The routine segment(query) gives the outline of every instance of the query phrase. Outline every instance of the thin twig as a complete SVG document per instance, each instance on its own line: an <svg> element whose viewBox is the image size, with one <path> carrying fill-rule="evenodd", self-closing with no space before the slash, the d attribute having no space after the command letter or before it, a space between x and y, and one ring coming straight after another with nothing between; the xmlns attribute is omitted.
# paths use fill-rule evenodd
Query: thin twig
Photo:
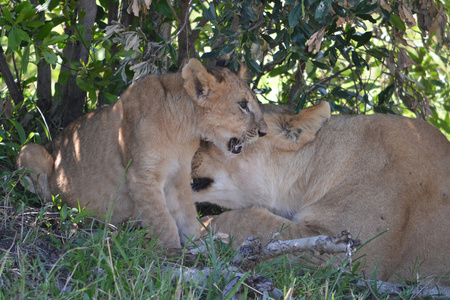
<svg viewBox="0 0 450 300"><path fill-rule="evenodd" d="M188 21L187 22L188 18L190 9L193 0L190 0L188 6L188 8L186 12L186 16L184 22L182 26L176 34L168 41L163 45L160 46L162 47L158 50L161 51L165 48L165 47L173 42L181 33L187 25ZM159 56L160 53L156 53L156 57Z"/></svg>
<svg viewBox="0 0 450 300"><path fill-rule="evenodd" d="M364 282L366 286L369 290L373 297L377 300L379 300L378 296L376 294L373 290L367 278L366 274L364 270L362 270L363 278L364 278Z"/></svg>
<svg viewBox="0 0 450 300"><path fill-rule="evenodd" d="M173 6L170 0L168 0L166 1L172 11L172 12L178 23L179 24L181 25L181 21L178 17L174 8L173 7Z"/></svg>

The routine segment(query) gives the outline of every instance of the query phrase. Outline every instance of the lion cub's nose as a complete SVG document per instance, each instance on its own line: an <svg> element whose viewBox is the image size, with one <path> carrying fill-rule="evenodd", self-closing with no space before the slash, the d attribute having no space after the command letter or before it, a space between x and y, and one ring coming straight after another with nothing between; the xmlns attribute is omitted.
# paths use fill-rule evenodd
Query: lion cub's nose
<svg viewBox="0 0 450 300"><path fill-rule="evenodd" d="M262 137L266 135L267 133L268 126L267 125L265 121L264 121L261 117L258 122L258 133L259 137Z"/></svg>

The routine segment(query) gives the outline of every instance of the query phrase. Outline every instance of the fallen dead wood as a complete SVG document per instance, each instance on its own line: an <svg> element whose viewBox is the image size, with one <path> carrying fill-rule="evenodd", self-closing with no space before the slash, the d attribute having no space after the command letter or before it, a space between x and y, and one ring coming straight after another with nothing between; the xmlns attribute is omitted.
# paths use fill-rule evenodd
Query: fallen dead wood
<svg viewBox="0 0 450 300"><path fill-rule="evenodd" d="M358 240L353 240L351 236L347 231L343 231L335 237L323 236L319 236L285 241L273 240L266 245L262 245L258 238L251 236L245 241L239 249L237 254L231 262L222 266L218 269L210 268L169 268L173 275L172 279L178 282L180 278L187 283L194 283L201 288L212 275L215 282L221 279L225 279L228 283L222 293L224 298L228 296L235 300L234 295L238 292L241 285L245 285L255 292L264 295L268 295L276 299L283 299L283 293L275 287L271 281L259 275L250 275L250 272L258 265L263 262L283 255L297 252L310 251L320 254L329 254L346 253L349 258L352 253L360 243ZM193 253L198 253L198 249L193 249Z"/></svg>
<svg viewBox="0 0 450 300"><path fill-rule="evenodd" d="M321 255L326 254L346 253L348 258L351 258L352 253L360 244L360 240L353 240L351 234L347 231L343 231L335 237L325 236L324 235L306 238L282 241L278 240L273 240L263 247L258 239L252 236L246 239L240 248L237 254L231 263L232 264L239 267L241 271L245 271L252 270L263 261L269 260L285 254L290 254L298 252L310 251Z"/></svg>
<svg viewBox="0 0 450 300"><path fill-rule="evenodd" d="M411 299L419 299L431 296L435 299L450 299L450 287L444 286L440 286L432 284L423 284L415 286L407 286L393 283L389 282L369 280L362 281L361 279L356 282L356 286L369 288L372 293L375 289L379 295L387 295L395 297L398 297L405 293L405 291L412 295Z"/></svg>

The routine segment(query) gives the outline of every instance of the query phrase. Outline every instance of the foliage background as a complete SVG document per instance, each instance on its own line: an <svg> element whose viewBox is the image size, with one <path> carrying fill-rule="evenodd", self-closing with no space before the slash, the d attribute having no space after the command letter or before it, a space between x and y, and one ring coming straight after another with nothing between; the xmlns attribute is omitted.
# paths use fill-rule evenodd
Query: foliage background
<svg viewBox="0 0 450 300"><path fill-rule="evenodd" d="M27 142L45 142L72 121L84 113L97 107L115 102L121 93L131 82L148 73L160 73L179 70L189 57L198 57L208 63L225 56L229 68L236 69L240 63L246 64L251 72L248 80L261 101L275 102L299 110L318 101L329 101L335 113L393 113L425 118L450 136L449 67L450 28L448 18L450 2L440 0L285 0L244 0L201 1L195 0L101 0L61 1L55 0L9 1L1 0L0 21L0 113L1 171L13 170L12 162L20 147Z"/></svg>

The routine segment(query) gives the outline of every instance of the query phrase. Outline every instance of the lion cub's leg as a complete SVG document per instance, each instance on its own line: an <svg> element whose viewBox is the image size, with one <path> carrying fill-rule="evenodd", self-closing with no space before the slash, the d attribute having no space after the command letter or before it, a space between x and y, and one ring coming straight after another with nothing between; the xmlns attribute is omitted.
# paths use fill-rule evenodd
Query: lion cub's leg
<svg viewBox="0 0 450 300"><path fill-rule="evenodd" d="M137 168L130 167L126 176L127 184L130 195L134 203L135 210L132 218L140 221L141 226L145 227L149 227L149 233L155 237L159 236L159 241L167 247L181 248L180 238L178 233L178 229L175 221L167 208L164 194L163 181L158 174L154 174L154 170L147 170L147 172L143 172Z"/></svg>
<svg viewBox="0 0 450 300"><path fill-rule="evenodd" d="M280 233L278 239L283 240L297 239L302 238L316 236L321 234L317 230L295 223L282 217L278 216L263 208L250 208L246 209L239 209L228 211L216 216L203 217L201 221L215 232L227 233L234 238L233 246L238 247L244 242L246 238L252 235L258 237L263 244L268 243L274 233ZM203 229L202 234L205 233Z"/></svg>
<svg viewBox="0 0 450 300"><path fill-rule="evenodd" d="M197 221L197 214L190 185L190 160L183 164L183 159L170 161L164 160L159 161L147 159L146 163L140 163L136 160L134 164L132 163L126 174L127 186L131 197L135 204L135 209L133 217L139 219L143 227L149 227L149 233L155 236L160 235L159 241L168 247L179 247L187 242L189 238L199 237L201 224Z"/></svg>
<svg viewBox="0 0 450 300"><path fill-rule="evenodd" d="M189 238L200 236L201 225L197 219L197 213L192 196L192 192L190 182L190 167L188 166L181 169L174 178L170 180L170 184L166 186L165 191L166 201L168 208L176 223L177 224L180 237L182 244L186 244Z"/></svg>

